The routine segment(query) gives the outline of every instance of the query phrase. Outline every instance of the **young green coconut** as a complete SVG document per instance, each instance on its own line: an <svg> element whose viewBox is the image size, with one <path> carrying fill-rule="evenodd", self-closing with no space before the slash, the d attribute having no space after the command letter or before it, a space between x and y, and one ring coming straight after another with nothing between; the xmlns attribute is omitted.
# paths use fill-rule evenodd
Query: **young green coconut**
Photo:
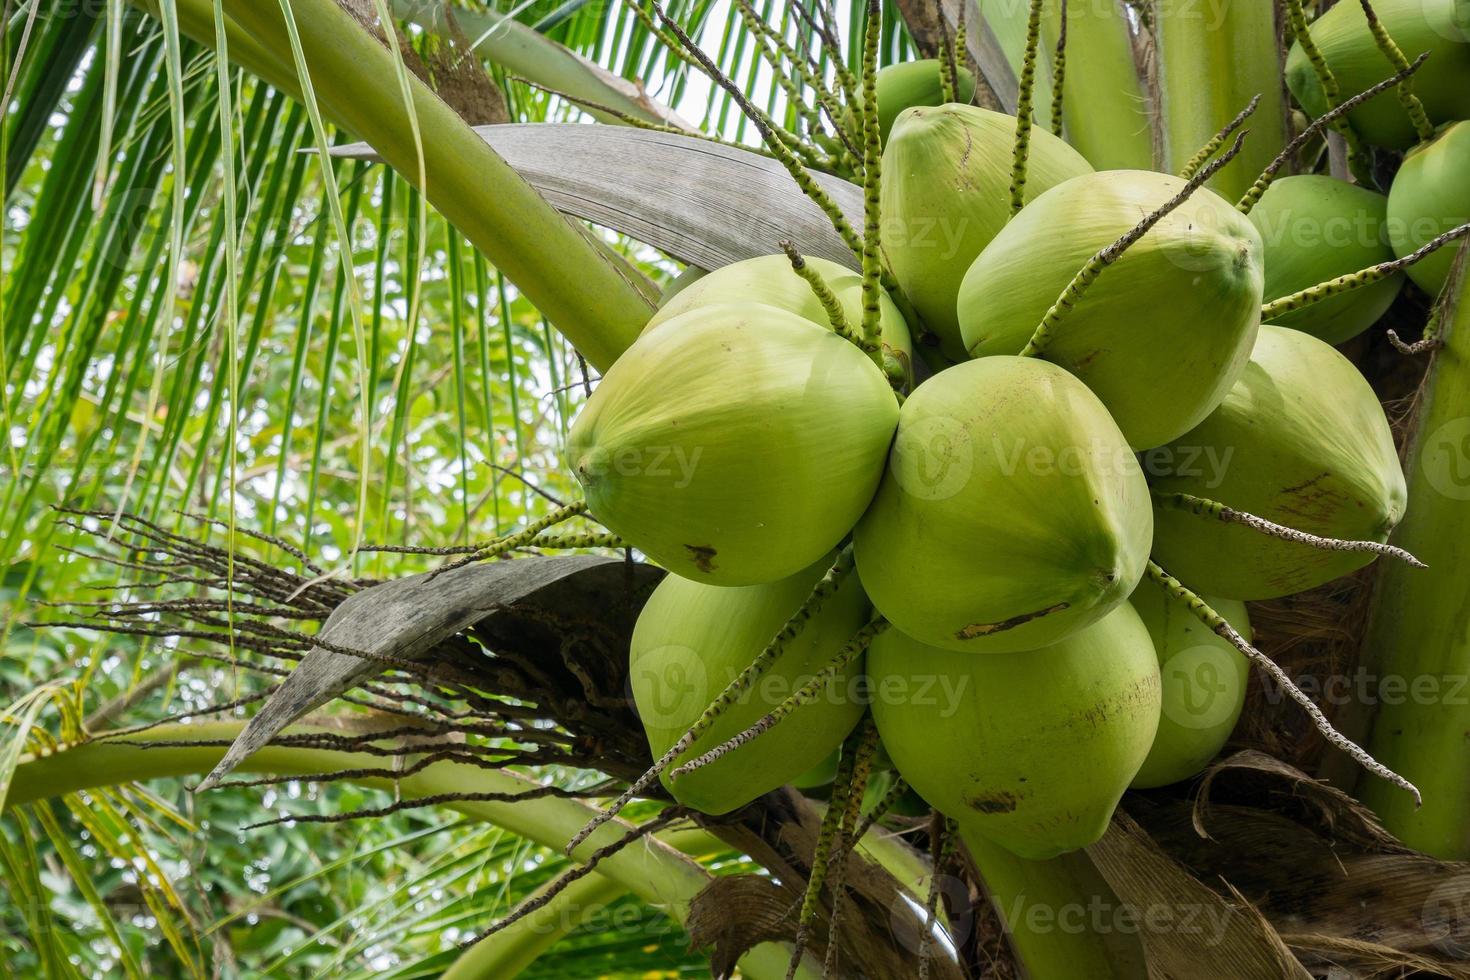
<svg viewBox="0 0 1470 980"><path fill-rule="evenodd" d="M883 252L900 289L939 342L941 352L953 362L965 359L955 308L960 283L973 260L1009 220L1016 118L969 105L948 104L937 108L915 108L901 112L883 152L881 198ZM1069 178L1093 171L1084 158L1059 138L1037 127L1031 132L1024 197L1027 201Z"/></svg>
<svg viewBox="0 0 1470 980"><path fill-rule="evenodd" d="M922 59L909 62L888 65L877 72L876 81L879 126L881 139L886 142L899 114L906 109L916 107L938 107L946 102L941 65L939 59ZM973 99L976 87L974 76L962 63L958 67L957 102L966 105Z"/></svg>
<svg viewBox="0 0 1470 980"><path fill-rule="evenodd" d="M1432 141L1418 145L1408 152L1390 188L1387 209L1388 227L1394 252L1400 257L1404 257L1441 234L1470 221L1470 122L1462 121L1445 126ZM1443 290L1457 249L1443 248L1409 267L1408 276L1418 285L1433 296Z"/></svg>
<svg viewBox="0 0 1470 980"><path fill-rule="evenodd" d="M1372 7L1381 24L1409 62L1427 51L1430 56L1414 77L1413 92L1422 102L1428 118L1435 123L1470 118L1470 0L1373 0ZM1339 102L1366 90L1387 75L1391 67L1378 46L1359 0L1340 2L1310 24L1310 36L1340 88ZM1406 149L1418 141L1417 131L1394 93L1384 92L1351 111L1347 117L1354 130L1369 144L1394 149ZM1304 108L1314 119L1329 109L1320 81L1307 55L1298 42L1291 50L1284 69L1288 86Z"/></svg>
<svg viewBox="0 0 1470 980"><path fill-rule="evenodd" d="M1263 325L1249 365L1220 406L1207 420L1172 444L1144 455L1156 498L1154 554L1160 564L1201 592L1242 600L1268 599L1299 592L1346 574L1370 562L1376 553L1371 548L1331 549L1269 535L1241 523L1217 519L1208 501L1313 535L1356 542L1384 542L1402 515L1407 491L1389 425L1372 388L1348 359L1324 342L1300 331Z"/></svg>
<svg viewBox="0 0 1470 980"><path fill-rule="evenodd" d="M791 259L784 254L755 257L736 262L702 276L665 302L645 327L645 331L698 307L722 303L762 303L792 312L823 327L831 328L830 315L808 281L793 269ZM840 305L846 323L856 328L863 321L862 275L829 260L807 256L802 259L810 272L817 275ZM888 295L880 290L880 331L885 363L898 377L912 381L912 347L907 323Z"/></svg>
<svg viewBox="0 0 1470 980"><path fill-rule="evenodd" d="M685 734L715 698L755 659L804 601L830 565L830 556L792 576L762 585L722 589L669 575L655 590L640 614L631 642L629 683L653 756L658 759ZM865 706L856 685L864 667L860 656L830 681L823 694L791 713L767 734L676 780L662 773L663 784L682 803L708 814L727 813L825 763L861 717ZM870 608L856 577L849 575L795 636L765 674L731 704L676 762L685 762L750 726L818 672L865 622Z"/></svg>
<svg viewBox="0 0 1470 980"><path fill-rule="evenodd" d="M1144 581L1128 600L1148 630L1158 658L1161 680L1161 708L1159 725L1146 759L1131 783L1133 788L1150 788L1174 783L1194 776L1214 759L1229 739L1244 705L1250 668L1248 659L1228 642L1202 623L1190 610L1153 581ZM1233 600L1204 597L1209 606L1221 615L1248 641L1252 635L1246 604Z"/></svg>
<svg viewBox="0 0 1470 980"><path fill-rule="evenodd" d="M1264 244L1264 300L1270 301L1394 258L1385 219L1389 201L1383 194L1324 175L1306 174L1275 179L1249 213L1249 219L1261 234ZM1331 344L1340 344L1367 329L1387 311L1404 283L1401 274L1277 317L1271 322L1307 332Z"/></svg>
<svg viewBox="0 0 1470 980"><path fill-rule="evenodd" d="M991 656L971 656L930 646L892 629L875 639L866 662L874 695L872 710L881 738L901 775L926 801L967 828L1028 859L1042 859L1083 847L1102 837L1113 810L1150 750L1160 716L1160 678L1152 641L1139 615L1125 602L1100 621L1051 646L1025 652Z"/></svg>
<svg viewBox="0 0 1470 980"><path fill-rule="evenodd" d="M1202 187L1162 219L1096 279L1059 325L1042 356L1072 372L1099 396L1135 450L1157 446L1185 433L1213 410L1246 365L1259 322L1263 285L1261 236L1249 219L1212 191ZM1047 191L1022 210L981 252L964 277L956 305L964 344L971 356L1021 353L1061 293L1090 258L1183 190L1186 181L1170 175L1141 171L1106 171L1073 178Z"/></svg>
<svg viewBox="0 0 1470 980"><path fill-rule="evenodd" d="M701 306L643 333L606 373L571 428L566 454L594 518L671 571L698 581L720 585L750 585L782 579L808 567L842 539L871 501L897 420L898 406L884 373L852 343L798 315L766 305L751 303Z"/></svg>
<svg viewBox="0 0 1470 980"><path fill-rule="evenodd" d="M854 531L854 553L864 586L879 611L899 629L928 644L959 651L1006 652L1043 647L1097 621L1125 600L1144 572L1152 529L1147 484L1120 431L1096 396L1063 369L1039 359L994 356L951 367L921 384L903 405L893 449L878 494Z"/></svg>

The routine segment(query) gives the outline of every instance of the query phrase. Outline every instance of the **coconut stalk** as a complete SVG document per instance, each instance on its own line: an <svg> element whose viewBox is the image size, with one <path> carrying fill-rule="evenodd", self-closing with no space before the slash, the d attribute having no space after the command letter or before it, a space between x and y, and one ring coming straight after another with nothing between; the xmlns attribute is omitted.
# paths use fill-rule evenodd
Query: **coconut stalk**
<svg viewBox="0 0 1470 980"><path fill-rule="evenodd" d="M1287 108L1278 41L1275 4L1263 2L1200 3L1195 0L1158 0L1154 6L1155 29L1159 53L1159 113L1163 133L1164 171L1179 172L1206 142L1257 94L1262 99L1250 123L1251 136L1239 158L1215 176L1210 185L1227 198L1239 198L1280 151L1286 140Z"/></svg>
<svg viewBox="0 0 1470 980"><path fill-rule="evenodd" d="M198 745L202 741L229 743L243 730L242 722L212 722L162 725L132 734L94 740L48 753L22 757L15 770L2 806L8 809L74 792L159 778L198 775L211 770L224 755L224 744ZM707 850L709 835L702 831L672 833L622 849L598 862L596 873L581 881L602 877L683 923L697 894L710 882L710 875L681 849ZM543 846L557 849L592 813L591 807L571 799L539 797L523 800L452 799L442 804L470 818L481 820ZM400 778L364 777L353 781L367 787L394 791L404 800L470 793L522 794L541 786L511 773L446 761ZM273 745L260 750L240 764L240 771L310 777L339 770L380 768L382 757L360 752ZM751 978L784 977L789 950L768 942L751 950L741 961L742 971ZM585 859L594 851L616 841L627 828L604 826L573 855ZM798 976L810 978L816 974L805 968Z"/></svg>
<svg viewBox="0 0 1470 980"><path fill-rule="evenodd" d="M1091 929L1093 918L1100 909L1108 924L1122 904L1083 850L1041 861L1023 859L961 826L960 835L985 885L989 899L1003 923L1012 949L1030 977L1040 980L1083 978L1090 980L1142 980L1148 976L1143 947L1136 934L1115 928Z"/></svg>
<svg viewBox="0 0 1470 980"><path fill-rule="evenodd" d="M332 0L290 0L319 105L329 120L370 143L385 161L409 181L424 188L428 200L531 300L593 366L604 370L635 339L652 311L652 304L625 271L589 233L560 214L495 153L458 114L416 77L409 78L423 155L422 176L411 122L402 98L393 54ZM279 4L257 0L223 0L229 23L240 27L229 35L230 58L298 99L302 91L290 62L290 40ZM204 45L214 46L213 9L209 0L177 0L181 32ZM134 0L146 11L156 14L158 0Z"/></svg>
<svg viewBox="0 0 1470 980"><path fill-rule="evenodd" d="M1470 796L1470 766L1465 763L1465 737L1470 728L1470 578L1464 572L1470 553L1470 337L1470 246L1462 244L1444 296L1438 335L1441 346L1434 355L1421 390L1419 412L1407 453L1408 504L1395 536L1398 543L1419 555L1430 566L1425 571L1395 564L1381 568L1363 646L1362 662L1370 677L1380 678L1376 710L1367 744L1374 756L1417 783L1424 795L1422 808L1375 779L1360 779L1356 794L1379 814L1389 831L1410 847L1443 859L1470 860L1470 826L1463 813ZM1393 693L1386 683L1391 678L1405 690Z"/></svg>
<svg viewBox="0 0 1470 980"><path fill-rule="evenodd" d="M1062 74L1062 116L1064 136L1096 169L1154 169L1153 124L1148 97L1133 56L1133 43L1121 0L1074 0L1066 5L1065 70ZM1050 80L1055 70L1058 41L1061 36L1062 0L1047 0L1043 9L1042 36Z"/></svg>

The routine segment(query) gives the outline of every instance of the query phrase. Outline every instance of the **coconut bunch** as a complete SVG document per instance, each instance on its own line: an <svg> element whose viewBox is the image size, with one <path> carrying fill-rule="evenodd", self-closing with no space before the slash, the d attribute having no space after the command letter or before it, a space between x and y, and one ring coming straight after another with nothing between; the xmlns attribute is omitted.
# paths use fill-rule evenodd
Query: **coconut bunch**
<svg viewBox="0 0 1470 980"><path fill-rule="evenodd" d="M1279 668L1252 645L1247 602L1307 591L1383 556L1415 561L1388 541L1405 508L1405 482L1386 417L1368 382L1335 347L1379 319L1408 278L1433 290L1432 256L1464 226L1400 244L1390 228L1407 195L1442 218L1470 173L1470 123L1457 122L1470 76L1445 75L1467 51L1461 38L1439 75L1416 74L1427 59L1384 61L1382 37L1345 2L1309 26L1293 4L1299 39L1287 77L1306 108L1320 112L1238 203L1205 186L1240 151L1252 103L1179 174L1095 170L1059 136L1032 125L1028 73L1015 117L965 104L966 75L943 59L875 70L876 29L869 30L859 101L848 103L846 144L859 146L865 203L861 236L831 207L835 226L853 247L855 268L803 257L795 246L680 279L634 345L605 374L572 428L566 451L590 516L670 572L643 610L632 643L629 684L656 763L603 817L658 782L680 803L707 814L725 814L784 784L832 785L818 864L889 807L921 797L961 833L1035 860L1073 851L1099 839L1124 791L1190 779L1220 752L1240 715L1252 663L1294 697L1331 742L1381 777L1418 792L1337 732ZM1275 178L1300 149L1334 126L1369 145L1400 148L1402 118L1442 121L1432 140L1409 150L1389 192L1317 174ZM1437 10L1460 25L1470 2L1414 0L1380 6L1380 27ZM1304 242L1292 229L1330 227L1341 218L1363 234L1342 245ZM1458 89L1414 104L1402 97L1411 79ZM1362 80L1352 44L1367 44L1381 63ZM1341 69L1319 105L1309 93L1327 64ZM870 775L889 768L885 792L870 792Z"/></svg>

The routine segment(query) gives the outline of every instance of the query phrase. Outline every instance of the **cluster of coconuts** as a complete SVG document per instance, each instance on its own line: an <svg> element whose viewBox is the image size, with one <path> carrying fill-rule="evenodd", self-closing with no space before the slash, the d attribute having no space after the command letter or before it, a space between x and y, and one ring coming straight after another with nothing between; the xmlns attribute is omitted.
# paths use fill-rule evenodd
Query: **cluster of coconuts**
<svg viewBox="0 0 1470 980"><path fill-rule="evenodd" d="M592 516L671 572L643 609L632 642L629 684L655 758L669 752L751 662L779 648L771 666L674 760L683 764L744 731L817 676L867 623L890 627L764 735L663 783L678 801L712 815L730 811L783 784L830 780L833 754L869 708L881 740L881 758L923 799L963 827L1030 859L1071 851L1097 840L1125 789L1174 783L1198 773L1227 741L1244 701L1248 661L1147 574L1151 558L1201 596L1244 636L1250 636L1245 602L1298 593L1355 570L1374 557L1365 551L1324 550L1211 517L1210 500L1319 537L1384 542L1402 515L1407 492L1387 420L1369 384L1332 344L1362 331L1382 314L1402 284L1394 278L1261 324L1263 302L1413 250L1379 228L1398 208L1461 224L1470 208L1470 123L1449 122L1434 142L1411 150L1390 196L1317 175L1279 179L1248 216L1208 188L1198 189L1131 246L1072 303L1057 302L1088 260L1185 188L1183 179L1149 171L1096 171L1062 139L1033 128L1021 210L1010 206L1015 117L942 100L934 61L880 72L882 260L898 291L880 296L881 350L868 352L833 329L833 299L851 325L865 313L862 277L838 264L808 258L806 273L826 284L827 302L784 254L681 277L638 340L605 374L572 427L566 452ZM1465 22L1470 0L1378 0L1379 15L1409 56L1436 47L1417 87L1437 121L1470 116L1470 46L1437 30L1420 39L1399 22L1444 14L1450 26ZM1342 3L1316 22L1312 32L1348 96L1388 74L1356 4ZM1372 101L1349 118L1368 143L1399 148L1411 141L1393 104ZM1344 216L1374 225L1369 239L1304 247L1278 226L1303 221L1325 228ZM1304 107L1321 112L1321 96L1294 50L1287 75ZM930 375L913 387L918 352ZM1038 348L1037 325L1055 327Z"/></svg>

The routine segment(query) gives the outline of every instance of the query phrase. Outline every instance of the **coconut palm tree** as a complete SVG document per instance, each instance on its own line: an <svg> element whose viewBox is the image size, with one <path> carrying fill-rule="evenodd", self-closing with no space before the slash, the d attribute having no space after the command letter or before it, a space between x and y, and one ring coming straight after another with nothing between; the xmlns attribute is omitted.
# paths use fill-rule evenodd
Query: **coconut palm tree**
<svg viewBox="0 0 1470 980"><path fill-rule="evenodd" d="M653 753L630 695L629 636L662 571L589 515L562 449L579 410L666 297L704 271L780 251L842 263L879 288L876 66L933 58L944 94L1034 122L1016 127L1021 185L1031 129L1063 137L1091 168L1173 172L1252 208L1264 173L1322 174L1387 188L1402 153L1364 146L1341 112L1312 127L1283 82L1288 50L1331 3L1156 0L900 0L451 4L443 0L3 0L0 115L3 474L0 791L0 959L7 975L726 976L1145 977L1470 976L1470 839L1465 832L1465 545L1466 249L1439 297L1409 288L1343 348L1389 408L1408 475L1408 512L1394 539L1431 567L1382 563L1302 594L1250 604L1261 665L1228 746L1202 778L1128 792L1100 841L1057 858L1025 860L932 812L880 754L864 720L825 767L719 817L678 804L648 773ZM1410 108L1418 51L1405 50L1381 74ZM933 371L944 365L907 299L884 274ZM1423 790L1422 808L1381 775Z"/></svg>

